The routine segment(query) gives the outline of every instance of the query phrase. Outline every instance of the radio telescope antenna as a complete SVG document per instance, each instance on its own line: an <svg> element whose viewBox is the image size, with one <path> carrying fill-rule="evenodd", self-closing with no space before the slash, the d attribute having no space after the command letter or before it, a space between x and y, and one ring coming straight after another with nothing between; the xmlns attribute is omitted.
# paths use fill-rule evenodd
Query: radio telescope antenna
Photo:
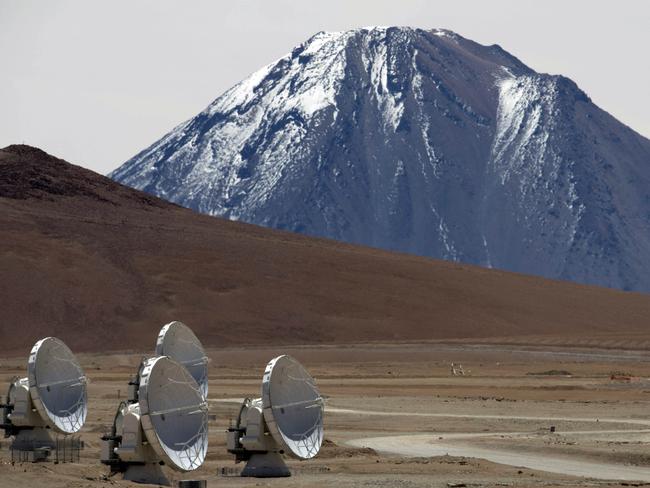
<svg viewBox="0 0 650 488"><path fill-rule="evenodd" d="M161 468L162 463L177 471L189 471L200 467L204 462L208 445L208 412L207 403L199 385L183 365L164 355L143 360L135 382L132 382L136 394L126 402L122 402L118 408L110 435L102 436L101 462L110 466L112 473L123 472L124 479L144 483L170 485Z"/></svg>
<svg viewBox="0 0 650 488"><path fill-rule="evenodd" d="M167 356L175 360L187 368L190 373L199 385L204 397L207 398L208 390L208 359L201 343L192 330L183 323L178 321L173 321L163 326L161 329L157 339L155 353L158 356Z"/></svg>
<svg viewBox="0 0 650 488"><path fill-rule="evenodd" d="M228 451L235 454L236 462L248 461L241 476L268 477L290 476L290 472L280 454L286 453L299 459L310 459L318 454L323 440L323 401L313 379L302 365L291 356L283 355L275 358L267 364L262 381L262 397L257 399L246 399L242 405L236 425L228 430L227 441Z"/></svg>
<svg viewBox="0 0 650 488"><path fill-rule="evenodd" d="M51 436L50 431L66 435L78 432L84 424L87 412L86 376L71 350L59 338L47 337L36 342L31 351L28 362L27 377L14 379L10 384L7 398L0 402L0 428L5 429L5 437L13 436L12 449L29 453L27 458L33 461L46 459L50 451L55 448L56 442Z"/></svg>

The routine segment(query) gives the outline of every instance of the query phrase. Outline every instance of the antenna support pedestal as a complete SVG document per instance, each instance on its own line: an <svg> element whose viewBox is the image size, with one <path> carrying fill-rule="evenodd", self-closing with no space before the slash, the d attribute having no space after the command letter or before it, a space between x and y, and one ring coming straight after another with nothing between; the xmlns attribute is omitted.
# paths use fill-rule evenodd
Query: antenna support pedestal
<svg viewBox="0 0 650 488"><path fill-rule="evenodd" d="M170 486L170 482L164 473L161 467L158 463L148 463L144 464L129 464L125 470L122 479L138 483L154 484L164 486Z"/></svg>
<svg viewBox="0 0 650 488"><path fill-rule="evenodd" d="M207 481L205 480L182 480L178 481L178 488L207 488Z"/></svg>
<svg viewBox="0 0 650 488"><path fill-rule="evenodd" d="M258 453L252 454L241 474L242 477L256 477L260 478L277 477L286 477L291 476L290 470L279 453L275 452L268 452L266 453Z"/></svg>
<svg viewBox="0 0 650 488"><path fill-rule="evenodd" d="M31 429L20 429L15 436L11 446L11 449L19 451L30 451L38 449L54 449L56 446L56 442L52 437L49 429L36 427Z"/></svg>

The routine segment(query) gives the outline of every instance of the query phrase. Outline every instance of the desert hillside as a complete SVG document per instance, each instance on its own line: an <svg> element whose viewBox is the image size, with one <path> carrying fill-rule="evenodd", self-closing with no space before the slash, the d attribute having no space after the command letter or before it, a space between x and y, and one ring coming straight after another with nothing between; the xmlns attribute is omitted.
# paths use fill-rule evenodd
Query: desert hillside
<svg viewBox="0 0 650 488"><path fill-rule="evenodd" d="M584 344L648 346L649 295L620 292L358 247L204 216L118 184L105 177L57 159L36 148L15 145L0 150L0 308L0 351L23 356L36 339L50 334L62 338L73 350L149 350L162 323L175 319L186 321L208 346L272 343L315 344L373 341L404 341L499 338L504 341L529 340Z"/></svg>

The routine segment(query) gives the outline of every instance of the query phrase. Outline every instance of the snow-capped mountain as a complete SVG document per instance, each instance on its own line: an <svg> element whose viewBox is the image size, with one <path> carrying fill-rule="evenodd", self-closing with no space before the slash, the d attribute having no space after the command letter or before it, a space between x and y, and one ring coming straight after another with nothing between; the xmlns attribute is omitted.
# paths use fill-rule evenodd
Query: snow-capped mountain
<svg viewBox="0 0 650 488"><path fill-rule="evenodd" d="M600 109L569 78L537 73L498 46L482 46L449 31L389 27L318 34L224 93L199 115L182 124L109 175L117 181L205 213L291 231L445 259L623 289L650 291L650 142Z"/></svg>

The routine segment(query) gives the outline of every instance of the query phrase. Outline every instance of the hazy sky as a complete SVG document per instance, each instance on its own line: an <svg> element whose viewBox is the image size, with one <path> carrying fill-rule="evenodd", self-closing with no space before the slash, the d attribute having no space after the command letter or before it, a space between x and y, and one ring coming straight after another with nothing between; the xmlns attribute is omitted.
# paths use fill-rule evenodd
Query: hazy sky
<svg viewBox="0 0 650 488"><path fill-rule="evenodd" d="M40 147L57 156L106 174L181 122L199 112L226 89L259 68L290 51L295 46L319 30L340 30L373 25L404 25L423 28L445 27L483 44L498 44L537 71L568 75L603 108L645 136L650 138L650 1L513 0L487 1L364 0L154 1L62 1L0 0L0 147L23 142Z"/></svg>

